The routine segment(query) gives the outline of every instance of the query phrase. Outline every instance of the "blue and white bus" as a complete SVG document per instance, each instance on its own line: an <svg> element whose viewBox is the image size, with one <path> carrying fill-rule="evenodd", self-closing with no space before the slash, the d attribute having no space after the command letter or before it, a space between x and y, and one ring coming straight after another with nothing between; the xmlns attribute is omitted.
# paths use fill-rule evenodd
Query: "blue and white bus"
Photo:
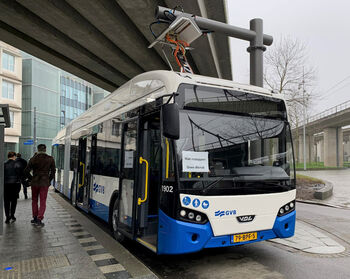
<svg viewBox="0 0 350 279"><path fill-rule="evenodd" d="M59 132L53 143L53 153L57 166L55 188L69 198L74 205L108 222L116 238L120 240L126 237L135 240L158 254L177 254L195 252L205 248L235 246L275 238L285 238L293 236L295 227L295 175L291 132L283 97L263 88L236 83L226 80L168 71L153 71L138 75L77 118Z"/></svg>

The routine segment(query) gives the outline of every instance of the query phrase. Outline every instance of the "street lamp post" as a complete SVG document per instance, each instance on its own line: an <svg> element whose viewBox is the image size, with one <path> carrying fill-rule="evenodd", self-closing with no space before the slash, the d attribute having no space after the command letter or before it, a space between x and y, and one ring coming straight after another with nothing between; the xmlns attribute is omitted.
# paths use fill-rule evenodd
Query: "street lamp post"
<svg viewBox="0 0 350 279"><path fill-rule="evenodd" d="M306 167L306 104L305 93L306 93L305 89L304 70L303 68L303 79L301 83L299 83L298 88L298 90L300 90L302 85L302 97L303 115L303 162L304 168L303 166L304 172L307 168ZM300 147L300 144L299 145Z"/></svg>

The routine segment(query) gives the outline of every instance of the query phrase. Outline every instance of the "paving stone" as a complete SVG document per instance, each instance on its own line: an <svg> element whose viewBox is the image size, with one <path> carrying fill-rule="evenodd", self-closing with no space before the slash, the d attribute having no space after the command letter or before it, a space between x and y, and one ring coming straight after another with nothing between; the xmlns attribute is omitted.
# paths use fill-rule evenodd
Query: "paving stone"
<svg viewBox="0 0 350 279"><path fill-rule="evenodd" d="M84 247L84 250L88 251L91 250L95 250L105 248L101 245L92 245L94 246L90 246Z"/></svg>
<svg viewBox="0 0 350 279"><path fill-rule="evenodd" d="M91 259L94 261L109 259L114 258L111 254L107 253L103 253L105 254L91 255Z"/></svg>
<svg viewBox="0 0 350 279"><path fill-rule="evenodd" d="M18 270L15 278L27 279L70 278L99 279L105 278L102 272L87 253L86 248L95 246L94 250L104 248L97 245L96 239L86 232L87 237L81 239L87 246L83 248L76 236L72 235L69 229L74 229L78 230L82 229L81 225L68 214L64 210L60 210L60 205L56 203L52 203L53 199L49 193L48 197L47 210L45 216L45 227L41 228L36 227L30 224L31 217L30 202L23 200L19 200L16 214L17 222L8 226L4 226L4 234L0 239L0 264L10 263L14 264L22 262L26 263L32 259L44 259L40 261L35 260L32 265L36 269L26 272L24 268L22 272ZM55 267L51 261L57 260L60 255L66 259L66 266ZM29 269L30 265L26 264L22 267ZM2 276L0 267L0 278L8 278ZM68 226L64 225L66 222Z"/></svg>
<svg viewBox="0 0 350 279"><path fill-rule="evenodd" d="M269 241L288 246L305 252L319 254L334 254L344 252L345 248L334 240L317 230L312 226L299 221L296 221L296 228L294 237L283 239L274 239Z"/></svg>
<svg viewBox="0 0 350 279"><path fill-rule="evenodd" d="M79 239L79 242L82 243L96 242L96 239L94 237L91 237L87 238Z"/></svg>
<svg viewBox="0 0 350 279"><path fill-rule="evenodd" d="M111 265L114 264L118 264L118 261L113 258L114 259L110 259L102 260L94 261L95 264L100 267L101 266ZM107 273L109 272L105 272L103 273Z"/></svg>
<svg viewBox="0 0 350 279"><path fill-rule="evenodd" d="M317 254L333 254L340 253L344 251L345 251L345 247L341 246L321 246L319 247L314 247L307 249L304 250L304 252L312 253Z"/></svg>
<svg viewBox="0 0 350 279"><path fill-rule="evenodd" d="M120 272L105 273L104 275L106 279L126 279L131 278L131 277L127 271L118 271Z"/></svg>
<svg viewBox="0 0 350 279"><path fill-rule="evenodd" d="M107 250L103 248L100 249L90 250L86 252L91 256L92 255L104 254L107 253Z"/></svg>
<svg viewBox="0 0 350 279"><path fill-rule="evenodd" d="M100 266L99 268L102 272L103 273L108 273L122 271L126 269L120 264L114 264L112 265Z"/></svg>

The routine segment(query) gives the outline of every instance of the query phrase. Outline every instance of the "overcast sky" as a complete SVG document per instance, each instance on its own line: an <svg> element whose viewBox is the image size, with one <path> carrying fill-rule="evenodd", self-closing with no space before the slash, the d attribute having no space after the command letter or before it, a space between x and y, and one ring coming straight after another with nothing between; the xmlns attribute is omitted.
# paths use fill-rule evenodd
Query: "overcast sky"
<svg viewBox="0 0 350 279"><path fill-rule="evenodd" d="M313 114L346 101L350 100L350 0L308 0L264 0L227 0L229 21L230 24L241 27L248 28L250 19L257 18L262 18L264 22L264 33L274 36L274 42L279 41L281 37L286 36L293 38L297 38L301 41L306 44L310 59L310 63L317 68L317 93L322 97L316 101L312 109ZM249 83L249 55L245 50L250 43L230 38L233 77L236 82Z"/></svg>

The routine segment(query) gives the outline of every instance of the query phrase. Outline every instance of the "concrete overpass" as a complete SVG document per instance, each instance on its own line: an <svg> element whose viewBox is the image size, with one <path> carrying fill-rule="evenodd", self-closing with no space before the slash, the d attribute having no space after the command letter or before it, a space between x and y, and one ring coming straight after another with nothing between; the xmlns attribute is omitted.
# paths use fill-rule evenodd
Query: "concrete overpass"
<svg viewBox="0 0 350 279"><path fill-rule="evenodd" d="M344 153L347 160L350 153L350 145L349 140L350 132L350 128L342 128L350 125L350 100L341 104L326 110L307 119L306 128L306 161L311 162L317 160L323 161L325 166L343 166L344 157ZM303 162L303 126L301 125L298 131L294 128L293 132L294 138L299 137L296 141L296 157L299 162Z"/></svg>
<svg viewBox="0 0 350 279"><path fill-rule="evenodd" d="M186 12L227 23L225 1L221 0L212 1L208 0L189 1L151 0L96 0L92 1L78 0L20 0L12 1L0 0L0 39L20 49L101 87L109 91L114 90L131 78L145 71L169 68L159 45L154 49L147 48L154 38L149 29L149 24L154 21L154 11L157 5L172 7L180 4ZM228 38L219 34L210 34L214 39L210 42L207 36L203 36L190 45L195 48L188 57L194 71L203 75L232 79ZM154 31L158 33L165 27L158 23ZM215 67L214 59L219 61ZM248 56L243 48L242 53ZM178 68L174 63L174 69Z"/></svg>

